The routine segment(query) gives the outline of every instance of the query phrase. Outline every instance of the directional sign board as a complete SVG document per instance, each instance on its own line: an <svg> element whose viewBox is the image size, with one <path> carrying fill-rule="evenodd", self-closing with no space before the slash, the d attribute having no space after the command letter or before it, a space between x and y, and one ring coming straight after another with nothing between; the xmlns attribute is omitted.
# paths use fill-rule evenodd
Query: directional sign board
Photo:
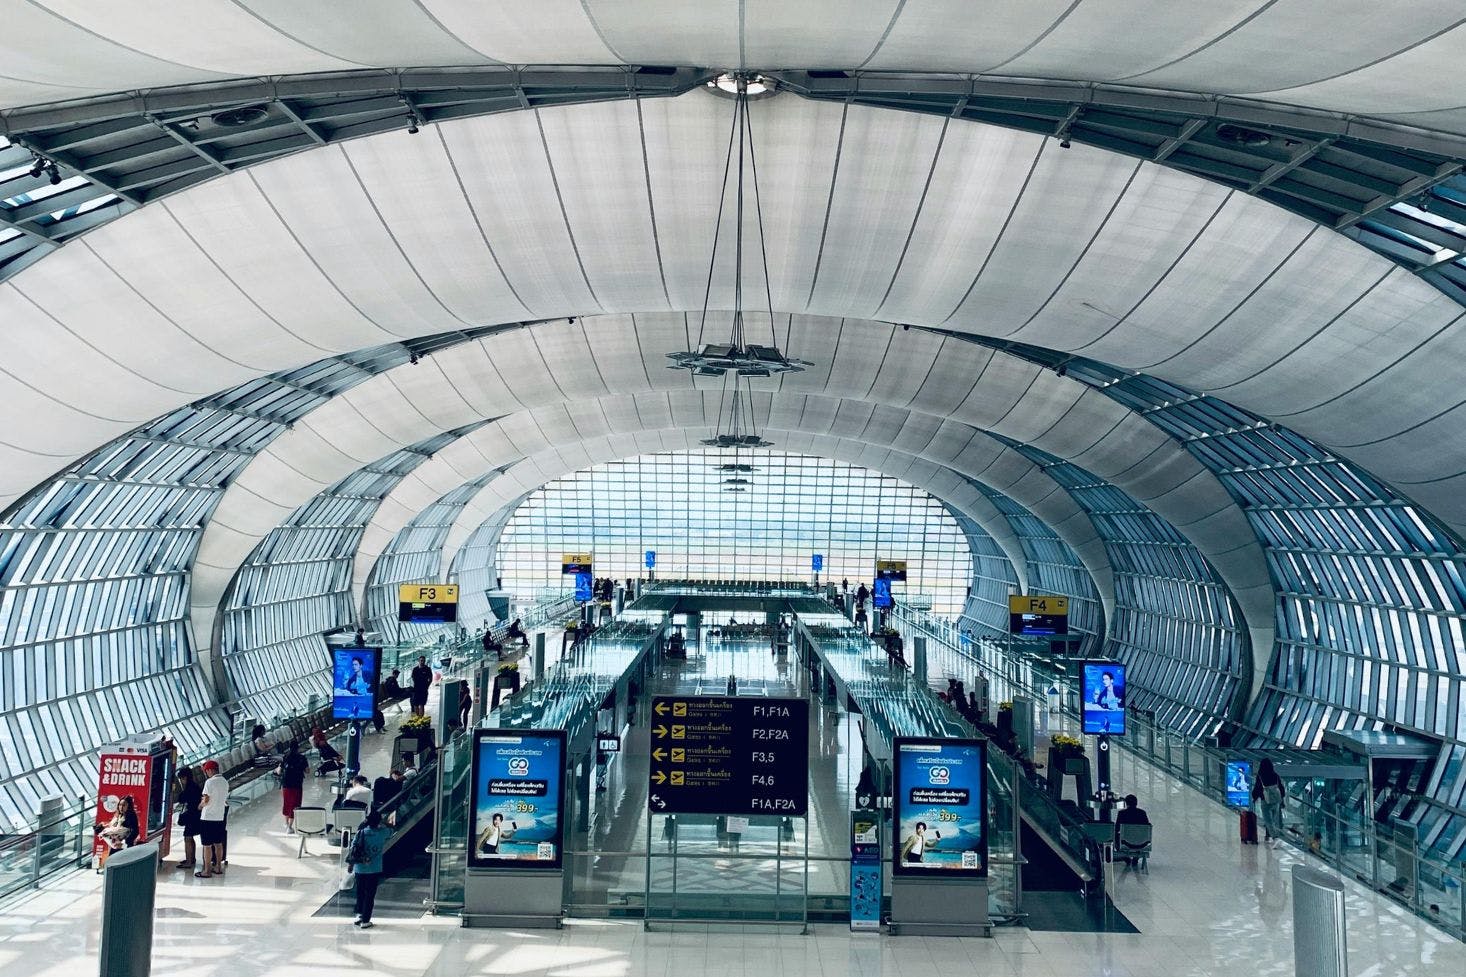
<svg viewBox="0 0 1466 977"><path fill-rule="evenodd" d="M649 793L649 810L662 814L806 815L808 792L808 703L805 699L710 696L658 696L653 699Z"/></svg>
<svg viewBox="0 0 1466 977"><path fill-rule="evenodd" d="M1068 614L1069 602L1067 597L1052 595L1009 595L1010 619L1010 633L1017 635L1040 636L1062 635L1068 632Z"/></svg>

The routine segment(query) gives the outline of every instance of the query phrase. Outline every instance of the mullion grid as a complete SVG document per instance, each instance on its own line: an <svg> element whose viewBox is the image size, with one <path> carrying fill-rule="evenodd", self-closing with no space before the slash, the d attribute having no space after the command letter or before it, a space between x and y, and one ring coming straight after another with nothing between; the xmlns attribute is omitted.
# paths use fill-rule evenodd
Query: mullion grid
<svg viewBox="0 0 1466 977"><path fill-rule="evenodd" d="M961 613L972 566L965 535L940 501L890 476L829 460L774 451L736 452L711 450L660 453L606 463L552 482L522 502L505 527L495 560L507 588L527 597L561 585L560 553L593 551L598 574L622 578L641 575L645 549L657 551L657 575L666 578L808 581L812 553L824 554L823 580L870 581L876 557L906 559L909 565L905 594L930 594L934 613L955 617ZM725 492L725 477L748 478L744 492ZM754 473L720 472L717 465L754 464Z"/></svg>

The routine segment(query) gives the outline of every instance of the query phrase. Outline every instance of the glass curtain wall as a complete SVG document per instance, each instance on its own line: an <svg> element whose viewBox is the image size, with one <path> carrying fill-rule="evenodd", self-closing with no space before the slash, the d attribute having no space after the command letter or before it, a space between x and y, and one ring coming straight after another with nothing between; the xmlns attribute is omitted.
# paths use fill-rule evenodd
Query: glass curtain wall
<svg viewBox="0 0 1466 977"><path fill-rule="evenodd" d="M348 476L301 507L264 539L242 567L226 596L221 625L220 647L231 695L246 712L263 718L289 714L305 709L312 695L329 696L327 633L354 626L357 617L352 604L351 581L355 554L364 529L380 502L411 471L462 432L449 432L396 452Z"/></svg>
<svg viewBox="0 0 1466 977"><path fill-rule="evenodd" d="M980 636L1000 637L1006 635L1009 624L1008 596L1019 591L1018 579L1008 558L996 541L968 517L957 513L956 518L966 533L973 557L973 576L971 590L961 616L961 626Z"/></svg>
<svg viewBox="0 0 1466 977"><path fill-rule="evenodd" d="M954 617L961 613L973 568L966 535L943 503L919 489L887 475L832 460L771 450L739 451L708 449L653 454L602 464L552 482L528 497L516 510L502 533L496 563L507 589L525 597L562 586L561 555L566 552L593 552L597 575L623 578L644 576L644 552L656 551L656 576L667 578L810 581L812 554L824 556L823 581L871 582L876 557L908 561L904 595L930 595L934 613Z"/></svg>

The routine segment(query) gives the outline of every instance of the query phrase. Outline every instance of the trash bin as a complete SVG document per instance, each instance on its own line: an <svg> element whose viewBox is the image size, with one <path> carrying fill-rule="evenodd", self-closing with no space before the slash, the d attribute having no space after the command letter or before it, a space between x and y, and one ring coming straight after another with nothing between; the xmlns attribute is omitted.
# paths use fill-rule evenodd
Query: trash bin
<svg viewBox="0 0 1466 977"><path fill-rule="evenodd" d="M1344 899L1344 884L1340 878L1304 864L1295 864L1292 868L1294 945L1296 977L1347 977L1347 965Z"/></svg>

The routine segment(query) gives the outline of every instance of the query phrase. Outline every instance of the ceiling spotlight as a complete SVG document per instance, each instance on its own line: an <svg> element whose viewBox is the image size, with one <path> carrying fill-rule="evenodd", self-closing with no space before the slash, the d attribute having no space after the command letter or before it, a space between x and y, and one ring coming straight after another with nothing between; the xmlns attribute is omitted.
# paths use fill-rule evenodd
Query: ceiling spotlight
<svg viewBox="0 0 1466 977"><path fill-rule="evenodd" d="M47 166L47 161L42 157L38 155L33 155L33 161L29 173L30 178L38 178Z"/></svg>
<svg viewBox="0 0 1466 977"><path fill-rule="evenodd" d="M62 181L57 165L53 161L47 165L46 169L49 176L49 184L52 186L58 186Z"/></svg>
<svg viewBox="0 0 1466 977"><path fill-rule="evenodd" d="M410 365L418 365L419 361L419 355L415 350L410 352L410 356L409 361Z"/></svg>

